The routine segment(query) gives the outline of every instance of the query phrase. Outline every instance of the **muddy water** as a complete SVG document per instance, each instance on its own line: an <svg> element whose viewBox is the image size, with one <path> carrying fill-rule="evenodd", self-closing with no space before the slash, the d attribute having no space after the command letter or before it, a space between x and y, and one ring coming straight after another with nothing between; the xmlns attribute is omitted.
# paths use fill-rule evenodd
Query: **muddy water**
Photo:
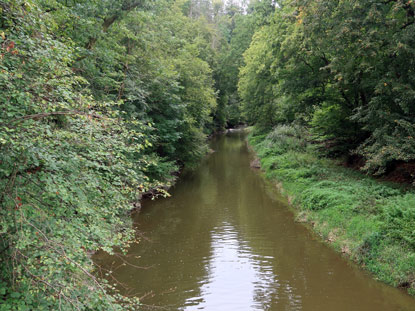
<svg viewBox="0 0 415 311"><path fill-rule="evenodd" d="M197 171L184 175L171 192L171 198L145 202L141 214L134 216L135 224L142 237L140 243L132 246L128 255L122 259L100 254L94 259L105 269L113 271L112 281L117 280L119 289L125 294L142 297L143 309L152 309L154 305L164 310L218 310L223 311L240 310L373 311L415 310L415 300L399 290L391 288L373 280L365 273L349 264L337 254L317 240L303 225L294 222L293 217L286 204L273 187L264 181L249 166L250 155L243 140L242 133L232 133L212 141L212 148L216 151L207 158Z"/></svg>

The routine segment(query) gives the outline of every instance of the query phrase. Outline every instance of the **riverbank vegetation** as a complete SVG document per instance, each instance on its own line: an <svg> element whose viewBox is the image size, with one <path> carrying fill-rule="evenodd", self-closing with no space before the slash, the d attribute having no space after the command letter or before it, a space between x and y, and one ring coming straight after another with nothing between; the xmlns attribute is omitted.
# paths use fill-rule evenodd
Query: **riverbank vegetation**
<svg viewBox="0 0 415 311"><path fill-rule="evenodd" d="M267 176L281 182L286 192L300 209L302 217L315 224L315 230L340 250L348 254L380 279L395 286L407 288L413 294L415 289L415 211L413 185L415 178L414 166L415 160L415 65L414 61L415 1L297 1L277 1L275 12L269 16L263 26L255 32L251 43L244 55L245 66L241 67L238 87L242 102L242 112L248 123L256 125L250 141L258 153ZM400 186L373 179L370 175L389 180L406 183Z"/></svg>
<svg viewBox="0 0 415 311"><path fill-rule="evenodd" d="M362 161L362 170L371 174L382 175L401 165L415 160L415 92L414 57L415 3L411 1L388 1L379 3L375 1L279 1L279 8L267 19L267 23L255 33L251 45L244 55L246 65L241 70L239 85L244 114L249 122L257 125L257 129L263 132L270 131L275 125L296 123L306 126L328 156L354 155ZM407 181L413 181L413 172L408 171ZM410 170L411 166L406 164L406 169Z"/></svg>
<svg viewBox="0 0 415 311"><path fill-rule="evenodd" d="M234 56L230 37L236 22L242 15L242 8L231 3L227 6L222 2L180 0L176 1L127 0L95 1L27 0L0 0L0 227L0 310L126 310L135 308L138 300L107 294L113 293L115 280L105 281L94 277L95 267L89 255L101 249L110 253L121 252L135 239L128 214L145 192L160 193L174 181L175 173L182 168L194 166L207 153L207 136L223 129L228 118L240 123L239 109L228 108L227 98L234 96L236 82L226 90L227 66L234 67L234 59L243 56L241 51ZM104 271L110 280L111 271Z"/></svg>
<svg viewBox="0 0 415 311"><path fill-rule="evenodd" d="M415 237L414 233L415 223L415 193L411 187L380 181L359 172L343 166L337 161L321 157L313 144L307 141L307 131L300 127L283 125L276 127L270 134L250 135L249 142L261 160L261 166L265 173L266 177L278 183L280 189L297 209L297 221L311 223L315 231L338 251L343 253L372 273L377 278L393 286L407 289L410 293L415 294Z"/></svg>

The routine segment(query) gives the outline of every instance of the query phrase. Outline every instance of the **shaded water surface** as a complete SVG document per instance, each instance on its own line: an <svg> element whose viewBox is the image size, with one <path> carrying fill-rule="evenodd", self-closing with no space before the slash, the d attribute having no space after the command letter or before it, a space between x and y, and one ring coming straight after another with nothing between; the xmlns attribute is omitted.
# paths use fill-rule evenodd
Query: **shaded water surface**
<svg viewBox="0 0 415 311"><path fill-rule="evenodd" d="M140 243L132 246L127 257L122 259L99 253L94 260L105 269L113 271L114 279L123 284L120 288L123 293L142 297L142 304L165 307L161 310L204 310L213 311L250 310L361 311L406 311L415 310L415 300L399 290L391 288L373 280L363 272L350 265L336 253L315 239L303 225L294 222L292 213L273 187L264 181L249 166L250 155L244 142L242 133L233 133L215 139L210 145L216 152L210 155L194 173L183 175L171 193L171 198L145 202L140 214L134 216L135 225L142 236Z"/></svg>

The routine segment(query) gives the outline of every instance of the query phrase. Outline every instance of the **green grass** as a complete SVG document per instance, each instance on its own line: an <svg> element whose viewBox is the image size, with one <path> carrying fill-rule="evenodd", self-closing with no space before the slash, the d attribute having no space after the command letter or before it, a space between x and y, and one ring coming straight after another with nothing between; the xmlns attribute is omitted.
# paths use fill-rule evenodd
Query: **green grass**
<svg viewBox="0 0 415 311"><path fill-rule="evenodd" d="M298 210L302 219L313 224L313 229L333 246L338 251L345 253L353 260L372 273L376 278L396 287L401 286L407 288L409 293L415 295L415 192L413 188L380 181L353 170L338 165L335 161L320 157L313 146L306 143L300 135L306 135L303 129L285 126L277 128L268 135L249 134L248 141L260 159L262 168L267 178L277 181L282 184L283 192Z"/></svg>

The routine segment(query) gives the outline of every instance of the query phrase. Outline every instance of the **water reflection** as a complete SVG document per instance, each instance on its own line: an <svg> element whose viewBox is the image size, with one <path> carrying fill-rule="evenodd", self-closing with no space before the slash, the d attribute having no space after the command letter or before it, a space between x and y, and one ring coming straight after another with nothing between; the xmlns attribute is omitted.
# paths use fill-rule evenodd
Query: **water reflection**
<svg viewBox="0 0 415 311"><path fill-rule="evenodd" d="M138 233L145 236L140 243L132 246L127 256L120 258L101 253L93 259L104 269L113 271L110 281L116 280L124 285L118 287L122 293L143 297L143 304L158 306L168 310L184 310L231 311L235 310L320 311L415 311L415 300L400 291L376 282L360 270L351 266L337 254L315 239L305 227L293 221L293 216L273 187L262 180L249 166L249 153L239 133L213 140L212 146L216 151L195 172L185 175L173 190L171 198L145 202L142 212L134 217ZM152 267L148 269L138 269L133 266Z"/></svg>
<svg viewBox="0 0 415 311"><path fill-rule="evenodd" d="M214 228L212 232L211 245L212 252L208 264L208 282L201 286L201 298L190 298L186 303L190 305L184 310L192 310L195 302L197 302L198 309L213 310L243 309L262 310L261 304L256 303L259 297L265 297L266 288L271 286L269 281L273 279L272 269L266 269L258 260L253 257L250 249L246 242L240 239L237 232L233 226L225 222L222 226Z"/></svg>

